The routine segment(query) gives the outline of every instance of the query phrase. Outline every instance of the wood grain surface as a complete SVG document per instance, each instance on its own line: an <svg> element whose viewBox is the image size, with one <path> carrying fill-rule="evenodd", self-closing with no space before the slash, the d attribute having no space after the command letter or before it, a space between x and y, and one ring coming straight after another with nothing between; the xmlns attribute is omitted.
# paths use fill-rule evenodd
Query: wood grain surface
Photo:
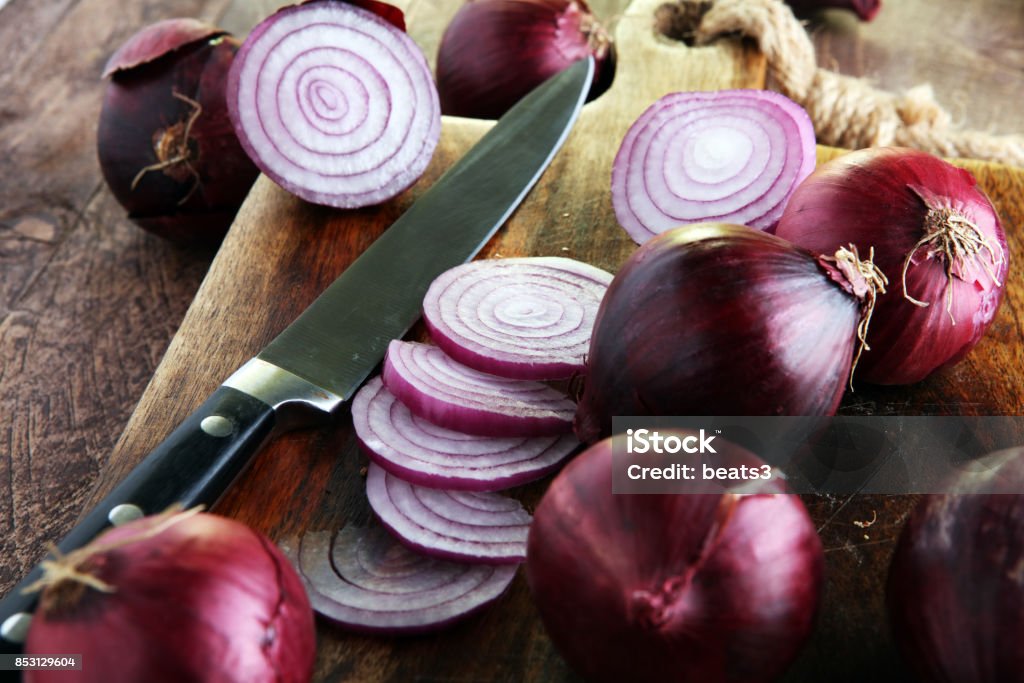
<svg viewBox="0 0 1024 683"><path fill-rule="evenodd" d="M266 9L258 3L198 2L138 3L111 13L111 0L41 3L15 0L0 12L0 170L0 258L0 390L5 458L0 459L0 592L42 555L41 539L55 538L73 522L83 502L109 488L221 380L282 327L484 131L488 123L446 119L442 146L421 184L388 206L346 214L305 205L262 178L218 254L173 248L132 228L98 180L93 133L101 93L96 76L111 50L139 26L167 16L192 15L219 22L241 34ZM635 42L655 55L629 49L631 29L638 41L650 14L636 9L633 29L627 16L619 20L621 65L614 90L591 105L540 186L486 250L487 256L549 254L573 256L613 270L633 248L614 223L603 177L627 124L659 93L686 87L756 86L762 77L760 57L738 44L694 51L668 41ZM910 500L861 497L808 501L827 548L829 581L816 638L789 675L789 680L900 680L899 665L888 641L880 599L885 564ZM397 640L354 638L321 624L318 680L572 680L552 649L530 605L521 576L498 606L439 636ZM285 435L263 454L218 508L279 538L302 530L369 521L359 471L366 461L352 445L347 415L333 428ZM1007 297L993 330L966 362L910 390L860 388L843 403L846 413L1022 413L1022 277L1014 270ZM1003 65L983 42L963 44L973 73L988 73L996 85L963 74L975 103L991 97L992 106L970 108L963 117L974 125L1013 132L1015 92L1001 90L1021 77L1022 30L1004 39L1009 62ZM870 37L886 17L888 5L875 26L858 26L832 11L813 20L819 52L886 82L886 72L902 74L900 41ZM1024 215L1022 172L970 163L1010 229L1012 261L1024 257L1019 231ZM429 56L455 3L425 0L408 4L410 28ZM925 4L960 13L960 3L893 3L899 18L929 16ZM989 2L999 26L1022 27L1019 4ZM142 400L112 452L111 447L139 396ZM537 501L542 485L519 491L527 502ZM914 64L939 64L914 47ZM186 316L184 312L209 265L210 271ZM598 10L611 17L623 6L611 2ZM162 364L155 366L180 323ZM878 519L868 530L854 523Z"/></svg>

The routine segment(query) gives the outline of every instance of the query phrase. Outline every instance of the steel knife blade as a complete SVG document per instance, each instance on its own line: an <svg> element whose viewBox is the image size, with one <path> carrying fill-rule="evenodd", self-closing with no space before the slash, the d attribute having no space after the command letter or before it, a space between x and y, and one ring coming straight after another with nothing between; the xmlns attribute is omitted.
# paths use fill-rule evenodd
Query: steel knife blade
<svg viewBox="0 0 1024 683"><path fill-rule="evenodd" d="M338 412L382 360L389 342L404 335L419 317L422 298L433 279L447 269L472 259L518 206L560 149L580 112L593 75L594 61L587 57L547 81L519 102L362 254L286 329L228 379L104 498L56 545L63 554L85 545L108 526L159 512L176 503L187 506L214 504L271 436L281 431L326 421ZM26 634L36 596L22 592L41 575L38 566L0 601L0 653L18 652Z"/></svg>

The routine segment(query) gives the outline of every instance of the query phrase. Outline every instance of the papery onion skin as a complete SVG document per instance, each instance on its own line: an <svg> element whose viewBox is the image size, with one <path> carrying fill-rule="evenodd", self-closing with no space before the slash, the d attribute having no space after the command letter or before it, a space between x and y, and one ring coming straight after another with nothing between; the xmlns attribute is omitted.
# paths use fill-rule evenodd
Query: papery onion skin
<svg viewBox="0 0 1024 683"><path fill-rule="evenodd" d="M228 77L228 104L230 117L243 147L262 172L287 191L311 203L347 209L373 206L393 198L416 182L428 166L440 138L440 108L432 76L422 51L399 26L402 22L382 3L350 3L331 0L316 0L282 8L255 27L242 45Z"/></svg>
<svg viewBox="0 0 1024 683"><path fill-rule="evenodd" d="M399 31L407 32L404 12L397 6L378 0L342 0L349 4L366 10L380 17L396 27Z"/></svg>
<svg viewBox="0 0 1024 683"><path fill-rule="evenodd" d="M908 384L921 381L935 371L959 362L981 339L997 314L1010 261L1005 234L997 213L988 197L977 186L973 174L925 152L901 148L871 148L846 154L821 166L799 186L790 200L776 230L776 234L815 253L831 253L838 245L856 244L863 252L873 246L876 264L888 276L892 285L886 295L880 297L873 315L868 343L872 350L863 357L857 368L858 379L879 384ZM947 207L975 224L996 256L983 249L961 277L955 274L950 282L946 272L947 260L943 255L929 256L929 246L918 247L906 273L906 294L929 305L922 308L906 298L902 282L905 261L925 235L928 215ZM952 293L952 305L947 311L949 289Z"/></svg>
<svg viewBox="0 0 1024 683"><path fill-rule="evenodd" d="M580 59L592 54L595 60L595 71L588 99L594 99L609 87L614 72L614 58L609 37L583 0L468 0L459 9L449 23L442 37L437 58L437 79L442 112L447 115L496 120L534 88Z"/></svg>
<svg viewBox="0 0 1024 683"><path fill-rule="evenodd" d="M836 283L816 257L771 235L741 226L708 223L682 227L659 235L639 248L618 271L599 310L587 363L584 391L578 405L574 424L577 436L588 444L611 434L613 416L648 415L831 415L838 407L851 368L861 303Z"/></svg>
<svg viewBox="0 0 1024 683"><path fill-rule="evenodd" d="M566 379L582 371L596 312L613 275L586 263L562 257L529 257L473 261L446 271L432 283L424 298L424 320L432 340L452 358L479 371L515 379L542 380Z"/></svg>
<svg viewBox="0 0 1024 683"><path fill-rule="evenodd" d="M116 73L127 71L165 56L176 50L183 49L201 41L211 40L229 34L223 30L193 18L175 18L157 22L146 27L134 34L111 55L106 64L102 75L105 79Z"/></svg>
<svg viewBox="0 0 1024 683"><path fill-rule="evenodd" d="M867 22L872 21L881 9L881 0L786 0L786 4L790 5L797 15L802 15L829 8L846 9L855 13L861 21Z"/></svg>
<svg viewBox="0 0 1024 683"><path fill-rule="evenodd" d="M921 680L938 683L1008 683L1024 681L1024 545L1024 449L1018 448L992 454L986 459L997 464L992 470L965 473L948 494L925 496L910 514L895 550L887 583L887 600L895 638L905 659Z"/></svg>
<svg viewBox="0 0 1024 683"><path fill-rule="evenodd" d="M413 484L466 491L495 491L534 481L554 471L578 448L579 443L571 434L543 437L484 437L442 428L414 415L384 387L381 379L377 377L367 382L353 398L352 407L353 425L360 448L379 466Z"/></svg>
<svg viewBox="0 0 1024 683"><path fill-rule="evenodd" d="M821 545L812 522L798 497L787 494L734 495L692 494L612 494L612 447L610 438L590 447L555 478L536 511L528 542L526 573L530 589L551 639L570 665L589 681L755 682L773 680L795 657L811 631L821 592L824 562Z"/></svg>
<svg viewBox="0 0 1024 683"><path fill-rule="evenodd" d="M114 592L106 593L67 582L46 587L31 625L25 647L28 654L76 653L83 657L82 671L25 670L25 683L73 680L82 683L217 681L222 683L305 682L311 678L315 655L314 617L300 577L280 550L266 537L236 521L209 514L177 513L185 516L149 538L143 535L166 521L169 515L149 517L110 530L95 540L91 547L126 542L118 547L91 556L79 569L110 585Z"/></svg>
<svg viewBox="0 0 1024 683"><path fill-rule="evenodd" d="M771 232L782 214L785 203L797 185L814 169L816 161L815 131L807 112L787 97L767 90L738 89L709 92L676 92L663 96L642 113L626 133L613 163L611 183L612 203L618 222L638 244L678 225L711 221L740 224Z"/></svg>
<svg viewBox="0 0 1024 683"><path fill-rule="evenodd" d="M97 133L99 164L108 187L138 226L177 243L215 243L222 238L259 172L239 144L228 117L225 93L228 71L240 43L218 28L190 19L170 19L146 27L129 39L109 60L103 74L111 78L104 95Z"/></svg>

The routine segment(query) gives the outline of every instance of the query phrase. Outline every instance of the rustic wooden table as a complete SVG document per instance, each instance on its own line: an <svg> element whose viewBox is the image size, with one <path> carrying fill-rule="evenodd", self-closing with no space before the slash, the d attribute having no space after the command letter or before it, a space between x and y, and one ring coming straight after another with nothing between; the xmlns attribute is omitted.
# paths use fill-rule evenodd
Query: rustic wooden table
<svg viewBox="0 0 1024 683"><path fill-rule="evenodd" d="M134 31L150 22L173 16L196 16L241 34L274 5L266 0L185 0L115 3L110 0L0 1L0 449L0 595L43 554L43 543L69 528L190 303L213 257L213 249L178 249L135 228L103 185L95 158L95 128L103 87L98 76L109 54ZM896 89L931 80L938 96L966 126L1001 132L1024 132L1018 110L1024 86L1024 5L1017 0L979 0L968 5L956 0L890 0L874 23L860 24L847 14L832 10L810 21L821 64L849 74L870 76L879 86ZM439 34L456 5L450 0L413 0L406 5L411 29L432 59ZM597 14L612 19L625 3L620 0L592 2Z"/></svg>

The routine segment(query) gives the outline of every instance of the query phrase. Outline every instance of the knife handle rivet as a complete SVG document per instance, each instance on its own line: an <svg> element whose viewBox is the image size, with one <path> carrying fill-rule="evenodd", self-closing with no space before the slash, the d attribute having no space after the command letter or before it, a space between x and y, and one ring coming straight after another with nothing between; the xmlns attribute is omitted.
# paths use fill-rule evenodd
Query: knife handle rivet
<svg viewBox="0 0 1024 683"><path fill-rule="evenodd" d="M0 626L0 635L9 642L19 644L24 642L27 636L32 617L30 613L20 612L12 615L5 620Z"/></svg>
<svg viewBox="0 0 1024 683"><path fill-rule="evenodd" d="M202 431L211 436L220 438L228 436L234 431L234 426L231 420L220 415L210 415L203 419L200 424Z"/></svg>
<svg viewBox="0 0 1024 683"><path fill-rule="evenodd" d="M120 526L139 519L145 515L144 511L139 507L133 504L126 503L117 505L110 510L107 517L109 522L115 526Z"/></svg>

